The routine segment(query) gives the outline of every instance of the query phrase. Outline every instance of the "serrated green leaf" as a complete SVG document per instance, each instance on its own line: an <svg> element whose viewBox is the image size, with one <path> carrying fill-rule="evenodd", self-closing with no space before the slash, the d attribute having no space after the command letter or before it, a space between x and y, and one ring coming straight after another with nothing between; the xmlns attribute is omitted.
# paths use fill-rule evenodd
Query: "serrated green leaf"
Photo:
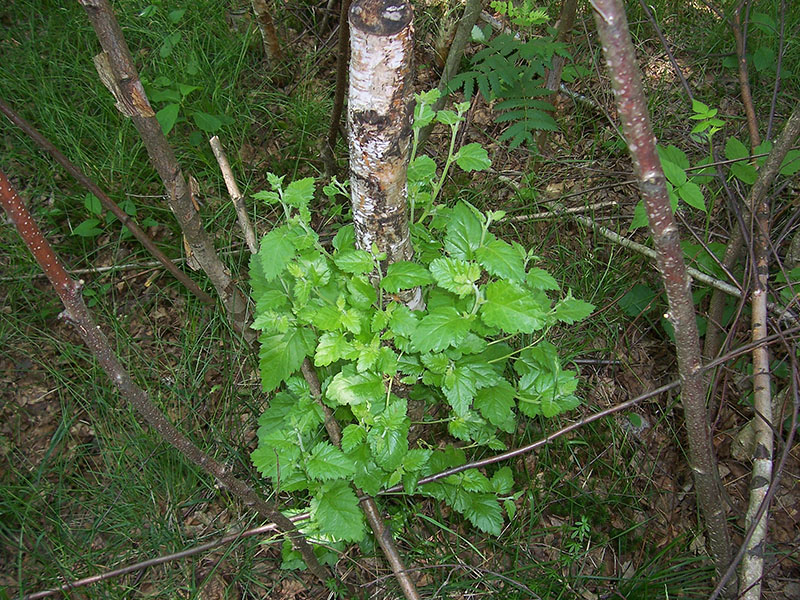
<svg viewBox="0 0 800 600"><path fill-rule="evenodd" d="M286 205L298 208L307 208L309 202L313 199L315 188L315 182L313 178L308 177L290 183L283 192L282 196L282 200Z"/></svg>
<svg viewBox="0 0 800 600"><path fill-rule="evenodd" d="M347 366L333 378L326 391L327 398L341 405L356 405L364 403L371 403L382 399L386 394L382 378L379 374L371 372L357 373L352 366Z"/></svg>
<svg viewBox="0 0 800 600"><path fill-rule="evenodd" d="M263 334L259 337L260 346L259 355L259 361L263 392L269 392L275 389L290 375L299 369L305 357L313 354L316 344L316 339L313 332L305 328L291 327L285 333Z"/></svg>
<svg viewBox="0 0 800 600"><path fill-rule="evenodd" d="M388 472L394 471L402 462L408 450L408 441L407 437L410 424L410 420L407 415L407 403L405 399L394 399L385 410L376 416L374 424L367 433L367 441L377 464Z"/></svg>
<svg viewBox="0 0 800 600"><path fill-rule="evenodd" d="M485 532L496 536L501 534L503 522L502 512L498 502L494 495L486 494L471 494L469 504L463 512L467 519L477 528Z"/></svg>
<svg viewBox="0 0 800 600"><path fill-rule="evenodd" d="M343 429L341 443L343 451L349 453L363 443L366 438L366 430L361 426L357 424L349 424Z"/></svg>
<svg viewBox="0 0 800 600"><path fill-rule="evenodd" d="M355 470L353 463L342 451L326 441L321 441L312 449L309 457L306 463L306 471L311 478L321 481L346 478L354 474Z"/></svg>
<svg viewBox="0 0 800 600"><path fill-rule="evenodd" d="M422 471L427 464L431 456L432 451L428 449L416 448L417 449L412 449L407 452L403 460L403 467L406 472Z"/></svg>
<svg viewBox="0 0 800 600"><path fill-rule="evenodd" d="M441 257L432 261L429 268L431 273L439 286L458 295L459 297L464 298L474 292L474 283L481 277L481 269L477 264L457 259L445 257Z"/></svg>
<svg viewBox="0 0 800 600"><path fill-rule="evenodd" d="M478 143L471 143L462 147L455 155L455 160L459 167L468 172L477 171L481 171L487 169L491 166L491 161L488 157L487 151Z"/></svg>
<svg viewBox="0 0 800 600"><path fill-rule="evenodd" d="M570 292L567 296L558 302L553 309L555 318L560 321L568 324L572 324L577 321L584 319L592 313L595 307L591 304L582 300L572 297Z"/></svg>
<svg viewBox="0 0 800 600"><path fill-rule="evenodd" d="M441 110L436 113L436 120L440 123L451 126L459 123L462 119L456 112L449 110Z"/></svg>
<svg viewBox="0 0 800 600"><path fill-rule="evenodd" d="M317 366L326 366L343 358L350 358L354 350L352 345L342 332L326 332L320 338L314 356L314 364Z"/></svg>
<svg viewBox="0 0 800 600"><path fill-rule="evenodd" d="M514 483L513 473L510 467L504 466L497 470L491 479L492 487L496 494L501 495L505 495L509 493L513 487Z"/></svg>
<svg viewBox="0 0 800 600"><path fill-rule="evenodd" d="M365 532L363 514L358 505L358 499L348 483L344 481L333 481L323 484L311 501L311 513L318 526L321 533L331 536L336 539L351 542L359 542L364 538Z"/></svg>
<svg viewBox="0 0 800 600"><path fill-rule="evenodd" d="M281 226L271 231L262 238L258 255L262 272L266 281L270 281L279 275L294 257L296 252L295 248L291 241L291 235L287 226Z"/></svg>
<svg viewBox="0 0 800 600"><path fill-rule="evenodd" d="M396 293L403 289L411 289L418 286L423 286L432 282L433 278L427 269L416 263L405 261L399 261L388 265L386 274L381 280L380 284L383 289L390 293Z"/></svg>
<svg viewBox="0 0 800 600"><path fill-rule="evenodd" d="M544 327L546 314L531 292L514 283L507 281L496 281L487 285L485 289L486 302L480 308L481 318L487 325L498 327L509 333L531 333Z"/></svg>
<svg viewBox="0 0 800 600"><path fill-rule="evenodd" d="M389 324L392 331L398 335L406 337L410 337L415 331L419 323L416 311L412 311L403 304L393 303L390 306L391 312L389 320Z"/></svg>
<svg viewBox="0 0 800 600"><path fill-rule="evenodd" d="M356 308L363 309L370 309L377 301L377 293L371 282L364 276L355 276L348 279L346 286L349 293L349 300L351 305Z"/></svg>
<svg viewBox="0 0 800 600"><path fill-rule="evenodd" d="M421 354L420 358L425 367L434 373L439 374L444 374L450 364L450 360L446 354L440 353L431 354L431 353Z"/></svg>
<svg viewBox="0 0 800 600"><path fill-rule="evenodd" d="M472 260L476 249L480 246L481 237L483 229L480 221L471 208L460 201L451 211L444 240L445 250L454 258L462 260Z"/></svg>
<svg viewBox="0 0 800 600"><path fill-rule="evenodd" d="M432 311L419 321L411 336L412 341L419 352L424 353L434 351L441 351L452 345L456 345L462 340L469 330L471 321L465 318L453 307L440 307Z"/></svg>
<svg viewBox="0 0 800 600"><path fill-rule="evenodd" d="M334 254L334 262L338 268L347 273L354 274L362 274L371 272L374 267L371 255L364 250L350 249Z"/></svg>
<svg viewBox="0 0 800 600"><path fill-rule="evenodd" d="M423 182L430 181L436 173L436 163L428 155L423 155L415 158L409 165L407 175L409 182Z"/></svg>
<svg viewBox="0 0 800 600"><path fill-rule="evenodd" d="M464 367L455 367L446 374L443 379L443 391L448 402L457 416L464 416L469 410L473 399L477 390L476 379L472 371Z"/></svg>
<svg viewBox="0 0 800 600"><path fill-rule="evenodd" d="M503 380L496 385L478 390L473 403L475 408L492 424L505 430L505 426L514 419L513 409L516 390L511 384Z"/></svg>
<svg viewBox="0 0 800 600"><path fill-rule="evenodd" d="M514 249L511 245L499 239L493 237L475 250L475 256L477 260L486 271L495 276L515 281L523 281L525 277L525 273L523 261L518 251Z"/></svg>
<svg viewBox="0 0 800 600"><path fill-rule="evenodd" d="M545 290L558 290L559 286L556 280L545 270L537 267L531 267L526 276L526 281L529 286L534 289Z"/></svg>
<svg viewBox="0 0 800 600"><path fill-rule="evenodd" d="M352 224L339 228L331 243L335 249L339 251L343 251L355 248L355 236L354 227Z"/></svg>

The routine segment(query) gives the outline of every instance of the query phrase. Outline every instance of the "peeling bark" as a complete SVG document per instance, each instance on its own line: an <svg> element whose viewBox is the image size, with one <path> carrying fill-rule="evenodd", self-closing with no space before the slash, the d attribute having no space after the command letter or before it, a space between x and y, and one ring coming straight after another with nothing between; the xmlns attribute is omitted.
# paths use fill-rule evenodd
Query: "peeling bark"
<svg viewBox="0 0 800 600"><path fill-rule="evenodd" d="M401 260L410 260L412 256L407 209L407 170L411 140L412 101L413 9L406 0L355 0L349 10L351 53L348 112L352 206L357 248L386 254L383 266ZM366 497L361 504L368 522L407 600L419 600L418 592L395 546L390 529L386 527L374 499ZM326 417L326 426L333 442L337 439L339 424ZM401 299L422 305L421 290L417 289ZM302 369L308 381L317 377L309 363Z"/></svg>
<svg viewBox="0 0 800 600"><path fill-rule="evenodd" d="M169 206L177 219L193 256L201 266L213 284L228 314L231 325L249 341L255 338L255 334L248 326L248 302L232 280L230 273L220 259L195 207L187 181L170 145L165 137L146 96L123 34L107 0L79 0L85 9L104 51L95 61L101 78L113 95L121 112L131 118L145 145L151 162L159 174L166 188Z"/></svg>
<svg viewBox="0 0 800 600"><path fill-rule="evenodd" d="M283 59L283 53L281 47L268 6L265 0L252 0L251 2L258 26L260 32L262 37L263 47L268 60L271 64L275 64Z"/></svg>
<svg viewBox="0 0 800 600"><path fill-rule="evenodd" d="M412 255L408 225L406 176L411 139L413 26L411 5L400 0L362 0L353 3L350 11L351 55L348 114L350 155L351 195L357 246L369 252L375 244L379 252L386 252L386 263L410 259Z"/></svg>
<svg viewBox="0 0 800 600"><path fill-rule="evenodd" d="M670 208L665 179L656 150L655 138L650 123L644 94L623 6L620 0L592 0L594 14L620 117L645 205L657 255L657 262L666 290L669 308L668 317L675 330L675 344L681 382L681 397L689 446L689 457L694 479L697 500L707 529L711 554L714 560L718 576L725 572L731 559L731 549L721 486L705 403L705 388L702 375L699 340L689 278L680 245L679 233Z"/></svg>

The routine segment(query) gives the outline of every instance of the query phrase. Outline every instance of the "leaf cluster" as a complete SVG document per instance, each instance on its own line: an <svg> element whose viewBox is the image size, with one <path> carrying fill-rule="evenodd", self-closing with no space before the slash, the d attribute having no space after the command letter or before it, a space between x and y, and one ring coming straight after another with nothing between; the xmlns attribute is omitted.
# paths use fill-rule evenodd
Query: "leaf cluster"
<svg viewBox="0 0 800 600"><path fill-rule="evenodd" d="M456 75L447 86L450 91L462 88L467 99L471 98L477 88L485 100L496 102L494 108L497 113L496 122L510 124L498 139L510 142L510 147L515 148L525 143L532 147L534 143L533 132L541 130L554 131L559 129L551 114L555 107L544 98L553 93L545 87L545 73L552 65L553 57L557 54L569 58L565 45L555 41L550 37L534 37L527 41L515 34L503 33L485 41L485 46L471 58L470 68Z"/></svg>
<svg viewBox="0 0 800 600"><path fill-rule="evenodd" d="M509 494L513 483L510 470L500 469L492 477L470 470L417 489L419 478L466 462L468 447L506 448L501 438L516 428L519 415L552 417L578 405L576 373L562 369L556 350L544 337L555 324L571 324L588 316L594 307L568 293L555 301L547 294L559 291L558 283L519 244L506 242L489 231L492 223L503 217L502 211L485 213L462 201L451 207L435 204L447 168L453 163L466 170L486 169L490 163L485 150L475 143L455 151L452 144L442 174L430 157L415 157L409 168L409 196L421 214L412 219L416 260L397 262L382 268L384 256L356 247L353 226L342 227L326 249L310 226L309 202L313 199L314 181L307 178L284 185L281 177L269 176L271 190L257 193L257 199L282 205L286 221L262 238L260 252L251 258L250 275L256 314L253 327L260 332L260 370L264 392L279 390L259 422L258 447L251 456L255 466L280 490L309 493L314 531L335 540L360 541L365 537L364 523L351 482L370 496L396 484L447 503L482 531L499 534L504 512L514 514ZM343 426L340 449L324 439L324 411L312 398L307 384L297 374L306 358L312 361L322 380L323 400ZM409 404L421 406L428 422L436 411L450 436L448 444L422 438L410 444ZM433 95L424 95L418 100L416 133L428 118L450 124L455 132L466 107L432 113ZM420 288L426 308L413 311L399 300L404 291Z"/></svg>

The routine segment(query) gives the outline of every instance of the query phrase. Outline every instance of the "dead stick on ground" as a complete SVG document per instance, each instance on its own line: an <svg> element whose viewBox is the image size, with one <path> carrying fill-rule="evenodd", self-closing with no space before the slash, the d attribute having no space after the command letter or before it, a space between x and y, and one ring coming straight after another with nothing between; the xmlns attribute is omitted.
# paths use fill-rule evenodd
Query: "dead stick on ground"
<svg viewBox="0 0 800 600"><path fill-rule="evenodd" d="M288 535L294 546L302 555L314 575L324 584L332 575L318 562L312 548L291 521L270 504L258 496L250 486L230 473L223 465L201 450L177 429L152 402L146 392L136 384L118 360L106 336L94 322L80 294L80 283L70 278L48 242L4 174L0 171L0 201L23 240L42 268L65 306L65 310L61 316L72 324L121 394L160 436L178 450L189 460L219 481L248 506L256 510L261 516L274 522Z"/></svg>
<svg viewBox="0 0 800 600"><path fill-rule="evenodd" d="M104 208L113 213L132 234L152 255L190 291L206 304L215 305L214 299L200 288L197 284L184 273L167 257L162 253L151 239L128 214L123 211L101 188L90 179L46 138L1 99L0 100L0 110L41 148L51 155L68 173L99 199Z"/></svg>
<svg viewBox="0 0 800 600"><path fill-rule="evenodd" d="M249 219L244 201L226 155L218 137L214 135L210 140L210 145L219 165L222 175L236 212L240 227L244 235L249 249L252 254L258 253L258 246L255 233Z"/></svg>

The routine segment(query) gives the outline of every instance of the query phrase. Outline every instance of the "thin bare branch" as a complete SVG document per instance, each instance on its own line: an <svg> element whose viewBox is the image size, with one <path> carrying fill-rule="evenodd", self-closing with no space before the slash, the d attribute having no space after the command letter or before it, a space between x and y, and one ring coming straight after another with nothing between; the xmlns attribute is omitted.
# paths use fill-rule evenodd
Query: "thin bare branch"
<svg viewBox="0 0 800 600"><path fill-rule="evenodd" d="M147 98L129 49L108 0L79 0L85 10L104 51L95 57L95 64L103 82L113 94L119 110L131 119L138 131L147 150L151 163L158 172L166 188L168 203L179 224L192 255L208 276L215 288L227 312L231 324L248 342L256 338L254 333L248 326L249 313L247 301L231 277L230 273L217 254L212 239L204 229L201 217L184 174Z"/></svg>
<svg viewBox="0 0 800 600"><path fill-rule="evenodd" d="M240 227L242 230L249 249L252 254L258 253L258 246L255 233L249 218L244 201L226 155L219 139L216 135L210 139L210 145L219 165L222 175L236 212Z"/></svg>
<svg viewBox="0 0 800 600"><path fill-rule="evenodd" d="M689 446L689 458L693 472L697 502L704 519L718 576L722 575L730 562L731 550L722 491L705 402L705 388L702 376L700 346L689 278L683 258L678 229L671 212L665 177L656 150L655 138L649 120L649 115L622 2L618 0L592 0L596 23L615 95L617 107L645 206L657 256L657 262L665 287L669 309L668 317L674 328L676 353L682 382L681 397Z"/></svg>

